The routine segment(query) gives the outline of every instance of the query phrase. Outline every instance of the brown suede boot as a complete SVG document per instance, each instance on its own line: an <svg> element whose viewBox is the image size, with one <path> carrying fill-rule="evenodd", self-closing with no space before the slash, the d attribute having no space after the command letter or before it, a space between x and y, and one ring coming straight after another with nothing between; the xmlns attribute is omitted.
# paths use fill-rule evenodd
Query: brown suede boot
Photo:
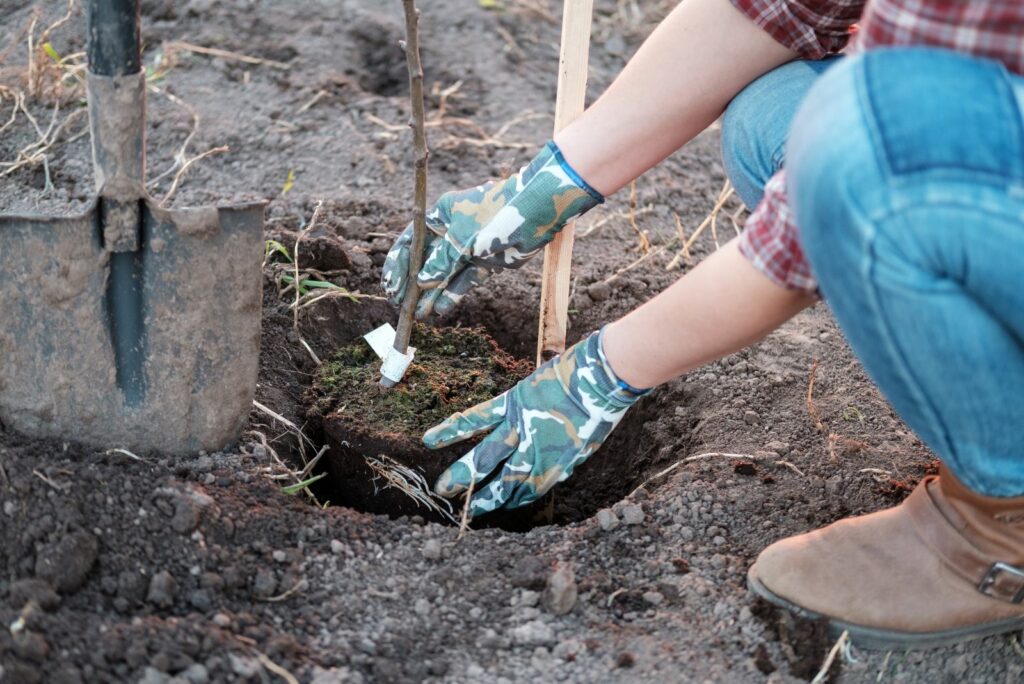
<svg viewBox="0 0 1024 684"><path fill-rule="evenodd" d="M806 617L827 619L837 634L846 629L855 645L865 648L928 648L1024 628L1024 497L1006 498L983 497L967 489L945 468L938 477L927 477L900 506L869 515L842 520L819 530L779 541L763 551L747 575L751 591L771 602Z"/></svg>

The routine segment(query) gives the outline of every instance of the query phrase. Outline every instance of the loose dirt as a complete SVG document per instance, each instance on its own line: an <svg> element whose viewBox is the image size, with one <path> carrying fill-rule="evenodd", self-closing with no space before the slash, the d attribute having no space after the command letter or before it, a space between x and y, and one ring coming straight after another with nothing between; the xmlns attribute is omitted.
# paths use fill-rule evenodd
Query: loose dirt
<svg viewBox="0 0 1024 684"><path fill-rule="evenodd" d="M236 449L180 459L34 440L0 429L0 682L145 682L300 681L304 682L533 681L610 682L637 681L790 682L813 678L832 643L819 626L793 623L749 597L743 575L760 549L776 539L895 504L933 465L933 457L893 414L852 356L824 305L800 315L762 343L665 385L636 408L634 423L556 492L551 524L516 532L494 528L461 531L412 512L399 518L363 513L310 492L284 493L322 446L304 416L303 397L312 383L320 360L396 315L378 296L379 269L389 245L411 216L412 156L398 2L338 1L147 0L143 3L146 64L151 70L148 162L155 198L170 192L177 162L227 145L189 167L169 203L177 206L268 199L267 234L289 250L322 199L321 218L299 245L302 268L347 290L303 307L294 329L294 297L275 258L266 265L258 401L280 418L256 409ZM479 183L524 164L550 134L556 77L559 4L551 0L510 0L494 3L435 0L422 6L431 163L430 195ZM643 257L624 192L579 221L571 309L572 342L658 292L733 234L734 201L694 245L681 270L665 270L678 248L676 218L688 236L712 207L724 180L714 126L636 183L635 223L658 251ZM922 653L853 653L831 671L839 682L1016 682L1024 678L1017 642L1005 637ZM52 214L80 211L93 189L84 117L79 113L61 130L45 159L28 163L0 179L0 212ZM447 326L482 326L508 353L525 360L533 354L540 263L533 263L470 296ZM589 94L599 94L670 4L597 1ZM20 111L0 134L0 162L9 162L82 106L69 70L66 84L25 102L41 131ZM27 39L33 5L0 1L0 84L27 92ZM79 10L47 40L72 65L84 42L83 15ZM64 12L64 2L43 3L34 36ZM0 127L11 117L12 94L1 90ZM183 43L235 52L254 59L200 53ZM808 413L807 384L816 360L813 404L818 420Z"/></svg>

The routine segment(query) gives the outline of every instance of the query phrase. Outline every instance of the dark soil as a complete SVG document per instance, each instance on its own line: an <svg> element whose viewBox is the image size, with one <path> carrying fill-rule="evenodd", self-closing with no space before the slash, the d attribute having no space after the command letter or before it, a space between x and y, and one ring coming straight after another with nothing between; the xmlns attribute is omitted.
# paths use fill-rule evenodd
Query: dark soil
<svg viewBox="0 0 1024 684"><path fill-rule="evenodd" d="M401 50L400 3L370 1L145 0L145 63L164 69L149 96L149 177L171 170L184 142L189 157L226 144L230 149L198 161L182 178L175 206L267 199L267 235L290 249L322 199L321 221L302 243L302 263L349 292L301 309L296 330L280 264L266 264L258 401L305 432L301 446L294 429L256 409L236 449L178 459L37 440L0 430L0 682L285 682L284 669L303 682L534 681L609 682L636 681L789 682L812 677L832 642L816 625L791 624L752 600L743 581L757 552L778 538L895 504L932 467L933 457L896 417L854 359L824 305L804 312L758 345L669 383L639 404L605 448L555 491L553 519L569 522L516 532L493 528L466 531L427 522L419 512L395 519L282 492L321 444L302 407L318 367L301 340L322 360L397 314L379 296L380 264L411 212L413 157ZM421 2L431 149L430 194L473 185L523 165L549 136L555 90L560 3L550 0L502 0L495 10L464 0ZM607 279L639 257L624 192L579 221L571 305L570 342L630 310L679 278L666 268L674 249L652 255L618 278ZM675 239L676 215L688 233L705 217L724 181L715 126L637 181L637 222L657 247ZM835 667L833 682L1019 682L1024 666L1007 636L922 653L861 653ZM68 123L46 156L0 178L0 213L65 214L82 210L93 188L82 114ZM488 290L469 295L447 326L481 326L513 357L529 360L535 345L540 263L490 279ZM599 93L672 3L596 1L589 95ZM28 92L26 42L34 5L0 0L0 85ZM45 132L58 99L57 125L82 107L73 76L59 89L52 78L25 104ZM10 162L40 136L21 112L0 135L0 162ZM81 11L47 38L59 55L74 55L85 44ZM724 214L715 234L700 237L683 272L733 234ZM268 60L254 63L171 48L175 40ZM34 36L64 12L64 2L42 2ZM808 378L817 359L814 399L823 429L807 413ZM149 188L158 199L170 190L173 171ZM12 96L2 95L0 126L11 116Z"/></svg>

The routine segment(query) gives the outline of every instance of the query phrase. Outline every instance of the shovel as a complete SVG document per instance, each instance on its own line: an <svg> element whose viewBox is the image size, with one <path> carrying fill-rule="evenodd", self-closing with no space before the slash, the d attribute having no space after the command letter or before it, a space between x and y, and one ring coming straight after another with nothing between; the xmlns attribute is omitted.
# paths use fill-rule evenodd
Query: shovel
<svg viewBox="0 0 1024 684"><path fill-rule="evenodd" d="M263 204L167 210L154 203L145 192L145 74L141 68L138 0L89 0L88 5L88 101L97 196L82 216L0 216L0 423L32 436L66 439L94 445L175 454L222 449L237 439L251 408L257 374L261 308Z"/></svg>

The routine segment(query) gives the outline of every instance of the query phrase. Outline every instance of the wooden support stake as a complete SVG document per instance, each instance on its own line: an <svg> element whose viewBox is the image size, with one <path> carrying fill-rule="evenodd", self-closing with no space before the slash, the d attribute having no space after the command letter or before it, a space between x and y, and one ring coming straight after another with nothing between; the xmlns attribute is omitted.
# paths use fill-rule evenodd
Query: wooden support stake
<svg viewBox="0 0 1024 684"><path fill-rule="evenodd" d="M564 0L554 128L555 134L584 112L593 0ZM572 253L574 238L574 222L570 222L545 248L543 270L537 358L538 365L564 351L566 343Z"/></svg>

